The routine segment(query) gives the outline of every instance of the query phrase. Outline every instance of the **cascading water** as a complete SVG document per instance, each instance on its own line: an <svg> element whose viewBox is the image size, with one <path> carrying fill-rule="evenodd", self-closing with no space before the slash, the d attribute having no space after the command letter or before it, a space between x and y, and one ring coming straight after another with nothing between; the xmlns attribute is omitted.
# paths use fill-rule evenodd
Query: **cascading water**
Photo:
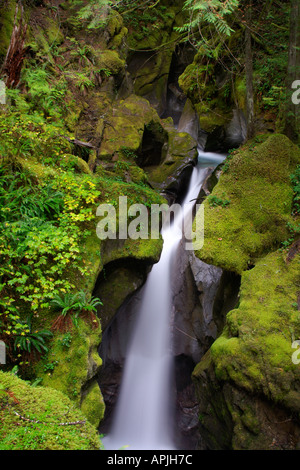
<svg viewBox="0 0 300 470"><path fill-rule="evenodd" d="M134 332L127 352L119 399L116 408L112 428L108 436L103 439L104 447L108 450L116 450L126 446L130 450L170 450L175 448L173 441L173 431L171 394L172 365L170 321L171 305L171 280L172 266L177 248L183 237L183 222L185 218L191 216L193 208L206 174L202 164L198 164L193 170L187 194L182 204L182 211L176 216L173 223L162 229L164 244L160 260L151 270L144 288L142 302ZM217 159L207 157L213 165L217 164ZM216 155L219 159L219 163L223 159Z"/></svg>

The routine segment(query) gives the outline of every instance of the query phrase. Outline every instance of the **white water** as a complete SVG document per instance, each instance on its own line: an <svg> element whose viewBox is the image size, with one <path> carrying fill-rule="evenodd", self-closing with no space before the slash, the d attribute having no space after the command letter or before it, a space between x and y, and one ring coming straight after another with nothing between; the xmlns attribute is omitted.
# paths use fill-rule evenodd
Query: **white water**
<svg viewBox="0 0 300 470"><path fill-rule="evenodd" d="M168 450L175 449L172 436L173 424L171 409L172 405L171 400L172 360L170 339L171 281L172 262L176 254L176 250L183 236L182 227L184 218L190 215L194 205L205 176L205 171L196 166L193 171L187 194L182 204L183 209L172 225L162 230L164 243L160 261L154 265L148 277L144 289L142 303L133 335L126 358L119 399L116 408L112 428L108 436L102 439L106 450L115 450L126 447L130 450Z"/></svg>

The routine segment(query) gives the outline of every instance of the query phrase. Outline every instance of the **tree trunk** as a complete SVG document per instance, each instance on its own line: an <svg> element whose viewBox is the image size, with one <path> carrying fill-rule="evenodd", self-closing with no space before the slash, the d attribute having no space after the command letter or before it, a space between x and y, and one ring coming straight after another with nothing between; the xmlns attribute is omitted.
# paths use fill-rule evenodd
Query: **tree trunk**
<svg viewBox="0 0 300 470"><path fill-rule="evenodd" d="M27 29L27 25L24 20L24 10L22 5L21 0L16 3L16 8L15 12L14 25L9 46L3 66L1 71L5 78L5 83L8 88L16 88L19 83L23 62L25 54L25 50L24 46ZM20 8L20 18L18 19L19 6Z"/></svg>
<svg viewBox="0 0 300 470"><path fill-rule="evenodd" d="M290 29L289 49L288 58L287 81L286 85L287 87L287 97L286 110L284 134L288 136L292 141L297 142L298 138L300 121L300 105L295 102L292 98L293 92L292 86L295 80L300 80L300 54L298 50L300 43L300 9L299 0L291 0Z"/></svg>
<svg viewBox="0 0 300 470"><path fill-rule="evenodd" d="M254 120L255 116L254 109L254 103L253 80L253 59L252 54L251 31L251 18L252 2L251 0L245 8L245 18L246 22L245 35L245 61L246 83L246 88L247 110L247 138L250 139L254 136Z"/></svg>

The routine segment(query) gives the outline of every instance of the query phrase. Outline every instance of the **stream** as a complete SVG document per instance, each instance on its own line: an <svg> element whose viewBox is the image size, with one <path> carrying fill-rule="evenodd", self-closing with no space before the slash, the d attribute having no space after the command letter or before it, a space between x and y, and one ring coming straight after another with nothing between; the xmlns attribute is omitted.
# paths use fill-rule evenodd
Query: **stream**
<svg viewBox="0 0 300 470"><path fill-rule="evenodd" d="M175 274L172 265L176 257L176 251L183 238L183 223L186 217L191 217L193 208L206 175L208 167L215 167L224 160L224 156L211 153L205 153L199 150L198 155L198 162L192 173L186 195L181 205L182 209L175 217L172 223L162 227L162 235L164 242L161 257L158 263L153 266L145 285L140 309L126 356L124 369L118 401L115 409L111 428L109 434L102 439L105 449L114 450L125 448L132 450L170 450L175 449L174 440L174 424L172 396L173 370L173 359L171 351L171 336L170 315L172 306L171 289L172 278Z"/></svg>

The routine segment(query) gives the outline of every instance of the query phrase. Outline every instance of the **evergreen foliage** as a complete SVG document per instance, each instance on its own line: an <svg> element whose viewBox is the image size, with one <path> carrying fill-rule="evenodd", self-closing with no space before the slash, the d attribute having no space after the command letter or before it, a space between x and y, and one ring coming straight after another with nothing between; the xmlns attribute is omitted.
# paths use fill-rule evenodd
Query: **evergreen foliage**
<svg viewBox="0 0 300 470"><path fill-rule="evenodd" d="M206 23L213 26L218 33L222 36L229 36L233 31L228 22L226 17L234 12L239 7L239 0L229 0L225 1L217 0L185 0L183 8L189 10L189 21L182 26L177 28L178 32L186 31L193 32L194 29L200 31L202 26Z"/></svg>

